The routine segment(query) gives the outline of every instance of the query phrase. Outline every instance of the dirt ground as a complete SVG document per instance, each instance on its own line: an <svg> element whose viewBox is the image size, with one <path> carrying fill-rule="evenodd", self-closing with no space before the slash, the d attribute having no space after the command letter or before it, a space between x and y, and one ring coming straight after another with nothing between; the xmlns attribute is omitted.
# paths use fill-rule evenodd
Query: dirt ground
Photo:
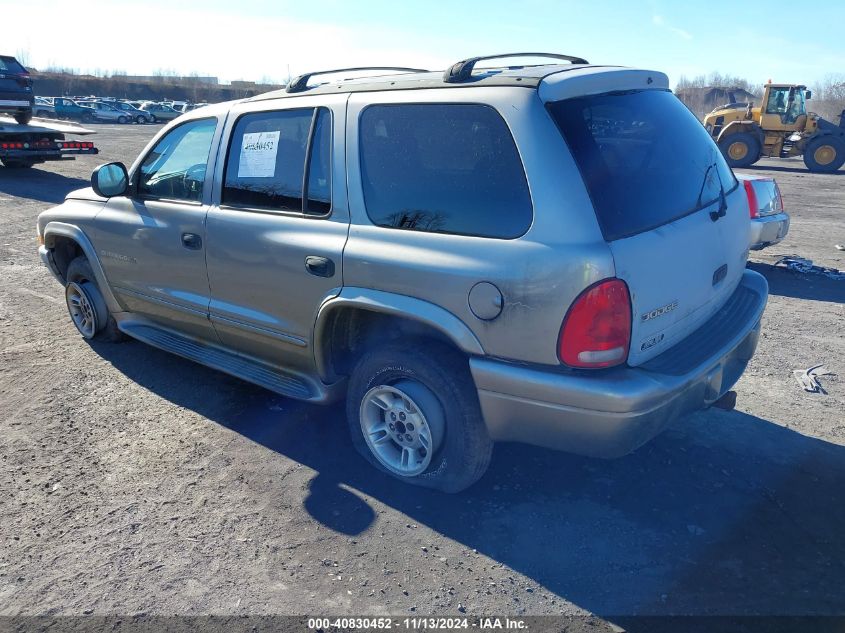
<svg viewBox="0 0 845 633"><path fill-rule="evenodd" d="M604 462L518 445L498 445L488 474L475 486L461 495L445 496L401 485L377 474L350 447L341 406L321 408L286 399L138 343L88 345L71 327L59 286L37 259L34 218L72 190L86 185L93 166L113 159L131 163L158 126L102 126L95 138L102 154L24 171L0 169L0 614L585 614L845 614L845 282L774 268L779 254L797 254L845 270L845 254L833 246L845 243L845 169L834 175L810 175L799 160L764 160L751 172L776 176L793 220L784 243L752 256L751 266L766 276L772 290L758 353L739 384L736 411L708 410L683 421L629 457ZM826 394L804 393L794 381L792 371L819 363L838 374L821 378Z"/></svg>

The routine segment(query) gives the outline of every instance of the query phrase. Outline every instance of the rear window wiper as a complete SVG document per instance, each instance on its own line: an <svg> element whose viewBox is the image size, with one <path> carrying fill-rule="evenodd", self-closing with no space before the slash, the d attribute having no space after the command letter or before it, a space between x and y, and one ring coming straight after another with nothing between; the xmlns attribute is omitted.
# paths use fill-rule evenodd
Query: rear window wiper
<svg viewBox="0 0 845 633"><path fill-rule="evenodd" d="M720 188L719 193L719 210L709 212L711 219L715 222L720 218L725 216L727 208L727 203L723 183L717 167L717 161L713 161L706 169L704 173L696 204L697 209L702 208L702 198L705 187L707 183L707 179L711 169L716 168L716 173L719 183Z"/></svg>

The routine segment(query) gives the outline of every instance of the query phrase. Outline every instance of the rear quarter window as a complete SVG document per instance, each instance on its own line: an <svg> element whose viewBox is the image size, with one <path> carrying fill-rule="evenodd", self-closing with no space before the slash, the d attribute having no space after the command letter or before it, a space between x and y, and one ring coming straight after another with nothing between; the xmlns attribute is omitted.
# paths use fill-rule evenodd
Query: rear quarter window
<svg viewBox="0 0 845 633"><path fill-rule="evenodd" d="M489 106L473 104L397 104L368 106L362 113L360 119L360 151L362 182L367 213L375 225L399 229L500 238L515 238L525 233L531 225L533 213L527 181L514 141L506 124L496 110Z"/></svg>
<svg viewBox="0 0 845 633"><path fill-rule="evenodd" d="M6 72L18 74L24 74L27 72L25 69L15 58L11 57L0 56L0 72Z"/></svg>

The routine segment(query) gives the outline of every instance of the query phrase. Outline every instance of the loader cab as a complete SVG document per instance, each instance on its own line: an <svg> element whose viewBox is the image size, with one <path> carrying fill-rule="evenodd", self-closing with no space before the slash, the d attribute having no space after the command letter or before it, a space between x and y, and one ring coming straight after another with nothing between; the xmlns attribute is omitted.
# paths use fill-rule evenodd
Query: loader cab
<svg viewBox="0 0 845 633"><path fill-rule="evenodd" d="M761 126L764 130L787 131L794 131L803 130L806 123L806 98L810 95L805 86L769 84L765 85L761 118Z"/></svg>

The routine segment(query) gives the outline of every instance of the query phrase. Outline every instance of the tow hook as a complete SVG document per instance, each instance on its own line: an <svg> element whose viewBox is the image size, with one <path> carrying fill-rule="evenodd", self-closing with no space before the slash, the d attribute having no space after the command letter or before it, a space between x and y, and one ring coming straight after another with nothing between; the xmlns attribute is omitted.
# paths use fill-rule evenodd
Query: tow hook
<svg viewBox="0 0 845 633"><path fill-rule="evenodd" d="M735 408L737 399L737 393L734 391L727 391L724 395L714 402L711 406L722 409L729 412Z"/></svg>

